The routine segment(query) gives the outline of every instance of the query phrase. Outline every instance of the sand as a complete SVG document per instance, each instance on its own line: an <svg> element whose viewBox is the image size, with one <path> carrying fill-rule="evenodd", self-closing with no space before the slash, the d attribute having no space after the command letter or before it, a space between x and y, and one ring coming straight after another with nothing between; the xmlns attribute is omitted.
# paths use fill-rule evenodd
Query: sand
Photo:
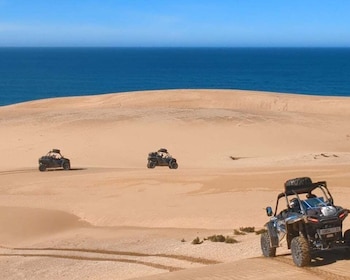
<svg viewBox="0 0 350 280"><path fill-rule="evenodd" d="M267 205L274 206L277 194L282 191L284 182L291 178L309 176L314 181L326 180L337 204L350 209L350 99L345 97L327 97L231 90L169 90L112 94L81 97L47 99L0 107L1 158L0 165L0 259L1 279L283 279L291 276L306 277L310 279L350 279L349 258L338 252L323 256L309 268L299 269L293 265L289 251L283 246L277 250L278 258L270 259L262 257L258 234L234 235L241 227L253 227L259 231L268 219L264 210ZM72 170L38 171L38 158L53 148L59 148L64 156L70 158ZM180 168L173 170L163 167L147 169L147 154L165 147L178 161ZM239 243L229 244L204 240L211 235L233 236ZM350 218L344 222L344 229L350 228ZM202 244L193 245L192 241L198 237Z"/></svg>

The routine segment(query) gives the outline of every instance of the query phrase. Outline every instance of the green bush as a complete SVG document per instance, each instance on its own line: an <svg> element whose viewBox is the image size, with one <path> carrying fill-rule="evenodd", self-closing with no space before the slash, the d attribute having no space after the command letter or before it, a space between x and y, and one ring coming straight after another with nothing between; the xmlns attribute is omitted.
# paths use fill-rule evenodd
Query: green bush
<svg viewBox="0 0 350 280"><path fill-rule="evenodd" d="M256 234L258 235L266 232L268 230L264 229L259 230L255 231Z"/></svg>
<svg viewBox="0 0 350 280"><path fill-rule="evenodd" d="M202 244L204 242L200 240L199 237L196 237L191 243L194 245Z"/></svg>
<svg viewBox="0 0 350 280"><path fill-rule="evenodd" d="M243 232L247 233L251 233L255 232L255 227L240 227L240 231Z"/></svg>
<svg viewBox="0 0 350 280"><path fill-rule="evenodd" d="M232 237L227 236L225 240L225 243L230 243L231 244L238 243L238 241Z"/></svg>
<svg viewBox="0 0 350 280"><path fill-rule="evenodd" d="M222 235L212 235L214 236L209 236L207 239L213 242L225 242L225 237Z"/></svg>
<svg viewBox="0 0 350 280"><path fill-rule="evenodd" d="M247 233L237 230L238 229L234 229L234 235L244 235Z"/></svg>

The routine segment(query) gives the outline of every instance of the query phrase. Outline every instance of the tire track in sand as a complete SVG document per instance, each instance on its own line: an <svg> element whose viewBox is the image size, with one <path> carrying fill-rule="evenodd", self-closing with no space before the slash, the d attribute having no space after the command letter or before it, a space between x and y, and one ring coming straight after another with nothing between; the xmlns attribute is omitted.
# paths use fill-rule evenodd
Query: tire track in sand
<svg viewBox="0 0 350 280"><path fill-rule="evenodd" d="M150 254L135 252L119 251L96 249L74 248L12 248L1 246L0 247L1 248L11 251L7 253L0 253L0 256L5 257L46 257L64 259L69 259L85 261L109 261L145 265L153 268L162 269L171 272L185 269L186 267L167 265L162 264L157 261L152 262L150 261L137 260L136 258L145 258L149 257L173 259L183 261L190 263L196 263L204 265L215 264L220 262L213 260L182 255L168 254L163 254L159 253L155 254ZM80 253L96 255L107 255L115 257L83 256L85 255L58 254L63 252L70 253ZM133 258L118 258L117 256L135 257ZM50 251L55 253L45 253ZM28 251L28 253L24 253L24 251Z"/></svg>
<svg viewBox="0 0 350 280"><path fill-rule="evenodd" d="M32 169L31 167L31 169L15 170L6 170L0 171L0 175L10 175L15 174L28 173L32 173L37 171L37 169Z"/></svg>

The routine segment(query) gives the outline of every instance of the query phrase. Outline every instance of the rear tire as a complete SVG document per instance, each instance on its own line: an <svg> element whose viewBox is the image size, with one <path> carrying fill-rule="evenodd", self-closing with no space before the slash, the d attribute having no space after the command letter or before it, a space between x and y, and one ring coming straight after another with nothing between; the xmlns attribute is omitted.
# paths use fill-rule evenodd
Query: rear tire
<svg viewBox="0 0 350 280"><path fill-rule="evenodd" d="M343 237L345 241L345 243L348 247L346 249L347 254L350 254L350 229L349 229L345 231Z"/></svg>
<svg viewBox="0 0 350 280"><path fill-rule="evenodd" d="M70 170L70 163L68 162L64 162L63 165L63 169L66 170Z"/></svg>
<svg viewBox="0 0 350 280"><path fill-rule="evenodd" d="M270 237L268 232L267 231L263 233L262 233L260 238L261 248L262 252L265 257L275 257L276 255L276 248L271 246L271 242Z"/></svg>
<svg viewBox="0 0 350 280"><path fill-rule="evenodd" d="M350 246L350 229L349 229L345 231L343 235L344 240L348 242Z"/></svg>
<svg viewBox="0 0 350 280"><path fill-rule="evenodd" d="M46 170L46 165L42 164L40 164L39 167L39 171L43 172L44 171Z"/></svg>
<svg viewBox="0 0 350 280"><path fill-rule="evenodd" d="M298 267L302 267L307 266L309 265L311 261L311 257L310 252L308 241L303 237L299 236L292 238L291 245L291 251L293 259L293 261Z"/></svg>

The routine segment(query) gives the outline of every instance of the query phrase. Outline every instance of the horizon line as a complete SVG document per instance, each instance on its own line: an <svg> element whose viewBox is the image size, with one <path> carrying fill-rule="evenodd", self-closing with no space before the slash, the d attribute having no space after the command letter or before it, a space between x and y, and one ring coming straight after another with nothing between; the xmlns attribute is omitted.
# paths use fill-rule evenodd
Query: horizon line
<svg viewBox="0 0 350 280"><path fill-rule="evenodd" d="M223 49L243 49L241 48L249 49L247 48L254 49L264 49L271 48L269 49L276 48L274 49L292 48L315 49L315 48L322 49L326 49L336 48L341 49L350 48L350 46L0 46L0 48L142 48L146 49L155 48L163 49L167 48L169 49L174 48L172 49L179 48L202 48L211 49L209 48L216 49L220 48Z"/></svg>

